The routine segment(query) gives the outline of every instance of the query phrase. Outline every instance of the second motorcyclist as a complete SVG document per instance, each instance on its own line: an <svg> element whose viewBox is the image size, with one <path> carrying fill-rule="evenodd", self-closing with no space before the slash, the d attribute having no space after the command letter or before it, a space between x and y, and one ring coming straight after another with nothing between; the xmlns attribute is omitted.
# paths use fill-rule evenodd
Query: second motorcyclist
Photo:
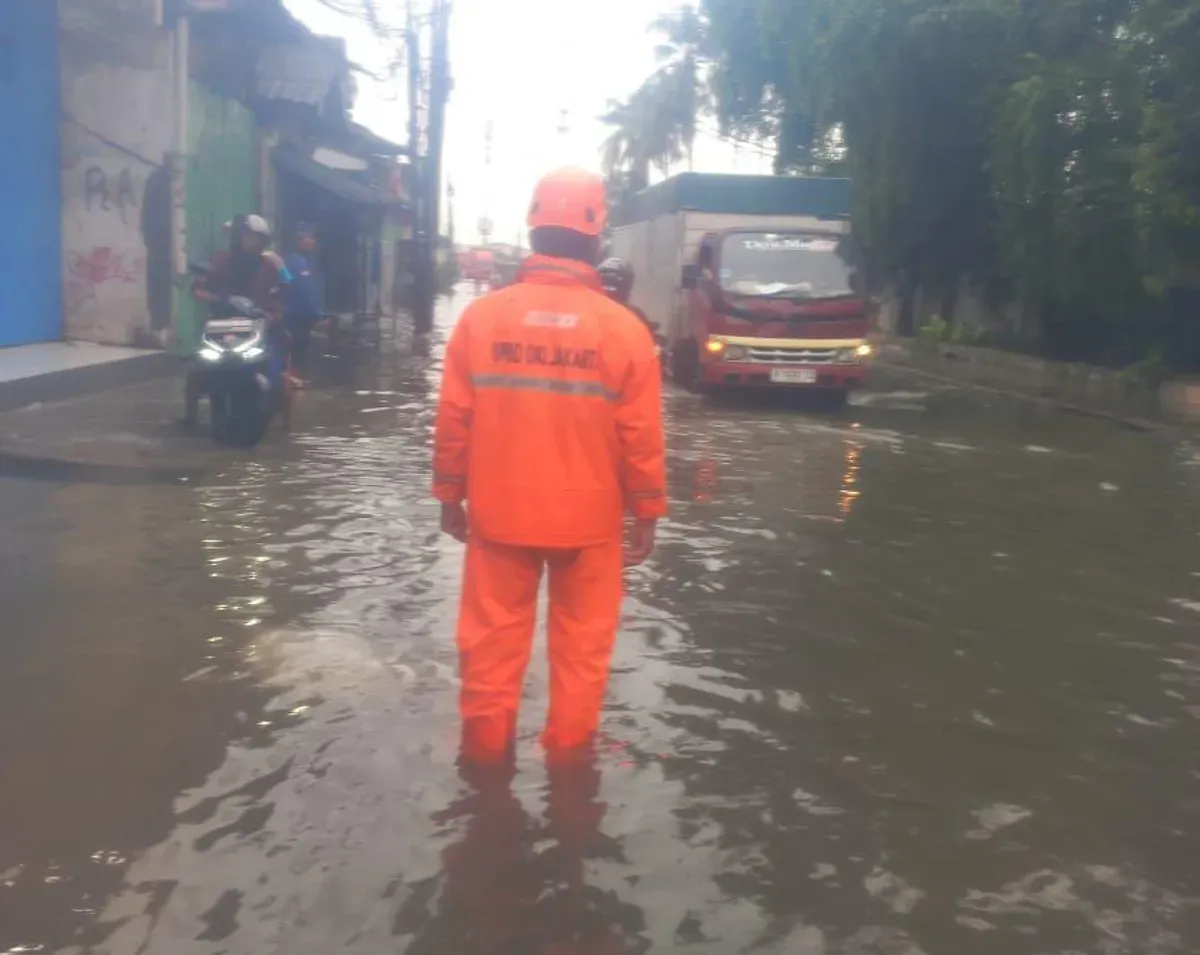
<svg viewBox="0 0 1200 955"><path fill-rule="evenodd" d="M635 280L634 270L628 262L616 257L611 257L604 260L597 268L606 293L609 297L621 303L641 321L649 331L656 344L656 349L661 360L661 344L657 327L641 309L632 303L631 296Z"/></svg>

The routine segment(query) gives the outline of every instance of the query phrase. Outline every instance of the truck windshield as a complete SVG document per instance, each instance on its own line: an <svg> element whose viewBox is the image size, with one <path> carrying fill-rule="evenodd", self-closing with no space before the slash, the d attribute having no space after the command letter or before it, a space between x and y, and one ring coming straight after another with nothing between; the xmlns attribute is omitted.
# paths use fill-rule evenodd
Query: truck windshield
<svg viewBox="0 0 1200 955"><path fill-rule="evenodd" d="M807 234L737 233L728 236L722 241L719 260L721 289L726 292L746 296L816 299L839 298L859 294L859 269L856 249L850 237L811 233Z"/></svg>

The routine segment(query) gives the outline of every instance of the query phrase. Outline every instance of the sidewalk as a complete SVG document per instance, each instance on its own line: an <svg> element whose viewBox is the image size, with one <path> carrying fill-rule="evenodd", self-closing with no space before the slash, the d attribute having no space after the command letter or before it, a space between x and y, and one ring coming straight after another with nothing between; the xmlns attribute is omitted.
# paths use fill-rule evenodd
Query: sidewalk
<svg viewBox="0 0 1200 955"><path fill-rule="evenodd" d="M206 432L188 433L177 422L182 408L180 377L162 376L150 380L53 403L39 404L0 414L0 477L40 477L69 480L165 479L199 474L228 461L229 453L207 438Z"/></svg>
<svg viewBox="0 0 1200 955"><path fill-rule="evenodd" d="M0 349L0 413L40 403L64 400L97 391L171 374L179 370L181 363L178 357L168 352L119 347L80 342L52 342Z"/></svg>

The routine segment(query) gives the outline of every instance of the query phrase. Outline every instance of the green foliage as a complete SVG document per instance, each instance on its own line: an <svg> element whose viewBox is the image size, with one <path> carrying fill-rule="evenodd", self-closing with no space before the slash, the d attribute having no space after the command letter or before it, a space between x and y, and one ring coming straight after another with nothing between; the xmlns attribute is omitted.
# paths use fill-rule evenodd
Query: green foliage
<svg viewBox="0 0 1200 955"><path fill-rule="evenodd" d="M704 0L689 44L706 76L722 130L774 137L779 171L849 174L856 180L856 227L876 276L904 276L949 311L963 280L1002 291L1027 319L1042 352L1054 357L1124 364L1150 352L1179 321L1161 322L1169 289L1200 286L1200 0Z"/></svg>
<svg viewBox="0 0 1200 955"><path fill-rule="evenodd" d="M1170 378L1171 369L1168 363L1164 345L1159 344L1152 347L1144 357L1120 370L1121 377L1127 384L1139 389L1148 390L1156 389Z"/></svg>
<svg viewBox="0 0 1200 955"><path fill-rule="evenodd" d="M918 331L918 338L922 341L928 343L939 343L947 341L950 336L950 325L939 315L935 314L928 318Z"/></svg>

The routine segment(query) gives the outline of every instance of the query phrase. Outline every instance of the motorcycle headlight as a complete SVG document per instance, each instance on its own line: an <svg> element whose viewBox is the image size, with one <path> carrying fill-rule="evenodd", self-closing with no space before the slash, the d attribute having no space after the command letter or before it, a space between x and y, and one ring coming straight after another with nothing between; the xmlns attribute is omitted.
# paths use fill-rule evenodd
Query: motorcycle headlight
<svg viewBox="0 0 1200 955"><path fill-rule="evenodd" d="M731 362L736 362L748 360L749 355L749 351L746 347L739 345L727 345L723 354L723 360Z"/></svg>
<svg viewBox="0 0 1200 955"><path fill-rule="evenodd" d="M201 359L205 361L214 362L221 360L223 352L211 346L205 346L200 350L198 354Z"/></svg>
<svg viewBox="0 0 1200 955"><path fill-rule="evenodd" d="M264 349L261 347L262 339L262 333L256 333L253 337L241 343L234 348L234 351L240 355L249 358L252 351L257 351L260 355Z"/></svg>

